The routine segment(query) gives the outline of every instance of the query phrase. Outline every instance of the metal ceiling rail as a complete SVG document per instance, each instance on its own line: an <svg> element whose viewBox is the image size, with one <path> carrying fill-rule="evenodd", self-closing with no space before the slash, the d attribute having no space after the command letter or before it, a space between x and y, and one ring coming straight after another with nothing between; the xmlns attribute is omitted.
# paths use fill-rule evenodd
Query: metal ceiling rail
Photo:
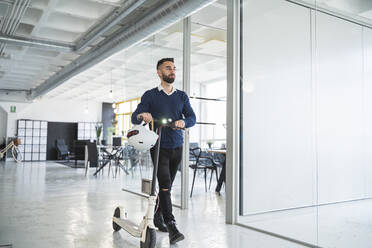
<svg viewBox="0 0 372 248"><path fill-rule="evenodd" d="M14 0L2 0L2 4L3 3L10 5L14 4Z"/></svg>
<svg viewBox="0 0 372 248"><path fill-rule="evenodd" d="M135 25L130 26L129 28L125 27L120 30L120 32L115 32L115 36L110 36L102 42L103 44L93 48L55 74L38 87L31 92L30 99L34 99L45 94L79 73L96 64L102 61L115 53L128 48L152 35L158 31L169 26L211 3L216 0L178 0L176 1L167 1L160 6L150 14L137 21Z"/></svg>
<svg viewBox="0 0 372 248"><path fill-rule="evenodd" d="M30 4L30 0L24 0L20 10L19 11L17 18L12 24L9 34L14 34L18 27L20 23L20 22L24 15Z"/></svg>
<svg viewBox="0 0 372 248"><path fill-rule="evenodd" d="M75 50L75 46L70 44L64 43L53 42L44 40L35 39L22 37L18 36L14 36L6 35L2 33L0 33L0 42L3 42L9 44L32 47L41 48L49 50L64 52L72 52Z"/></svg>
<svg viewBox="0 0 372 248"><path fill-rule="evenodd" d="M13 35L20 22L20 21L24 15L26 10L30 4L30 0L15 0L12 7L10 14L8 14L8 9L5 18L5 20L1 27L1 32L5 34L6 35ZM2 54L6 45L6 43L1 43L0 46L0 54Z"/></svg>
<svg viewBox="0 0 372 248"><path fill-rule="evenodd" d="M114 10L108 17L103 20L103 22L98 25L92 30L84 37L77 42L75 49L76 51L80 51L88 46L99 37L101 36L107 31L113 27L118 24L126 17L131 14L135 10L146 2L148 0L143 0L135 1L137 0L132 0L123 6L119 8Z"/></svg>
<svg viewBox="0 0 372 248"><path fill-rule="evenodd" d="M0 42L7 43L24 46L42 48L50 50L65 52L78 52L82 50L93 43L97 39L110 29L121 22L124 18L130 15L135 10L149 0L142 0L138 1L134 0L131 0L121 7L117 8L112 12L100 24L88 32L86 36L80 39L75 45L71 45L58 42L29 38L12 36L12 34L18 25L20 18L17 22L13 21L17 18L10 18L6 24L3 28L3 30L0 34ZM22 17L26 9L26 4L29 5L29 0L18 3L22 0L15 0L12 11L11 15L15 17L15 15ZM16 9L16 5L20 7ZM20 5L23 3L25 5Z"/></svg>

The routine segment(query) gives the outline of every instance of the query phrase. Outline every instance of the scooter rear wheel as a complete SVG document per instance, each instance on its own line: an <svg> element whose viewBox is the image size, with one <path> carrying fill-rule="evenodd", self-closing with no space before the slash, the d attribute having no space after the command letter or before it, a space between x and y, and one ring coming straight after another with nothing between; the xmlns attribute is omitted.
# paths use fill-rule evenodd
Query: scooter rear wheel
<svg viewBox="0 0 372 248"><path fill-rule="evenodd" d="M146 233L146 239L144 243L142 242L140 242L140 248L154 248L156 244L156 233L155 229L149 228L147 228Z"/></svg>
<svg viewBox="0 0 372 248"><path fill-rule="evenodd" d="M120 209L121 208L117 207L114 212L114 215L113 216L117 218L120 218ZM122 228L120 226L113 221L113 223L112 223L114 231L118 231Z"/></svg>

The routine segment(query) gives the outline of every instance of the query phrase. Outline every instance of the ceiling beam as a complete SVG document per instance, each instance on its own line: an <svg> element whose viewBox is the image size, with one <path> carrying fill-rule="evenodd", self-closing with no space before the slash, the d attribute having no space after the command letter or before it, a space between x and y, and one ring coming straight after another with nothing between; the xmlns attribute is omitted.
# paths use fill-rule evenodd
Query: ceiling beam
<svg viewBox="0 0 372 248"><path fill-rule="evenodd" d="M31 102L27 97L30 92L31 91L25 90L20 90L4 89L0 89L0 103L1 101L6 102Z"/></svg>
<svg viewBox="0 0 372 248"><path fill-rule="evenodd" d="M133 1L127 1L126 4L110 13L107 18L104 19L99 25L95 26L95 28L87 33L88 34L78 41L75 48L77 52L82 50L91 44L98 38L101 36L110 29L121 22L124 18L128 16L132 13L139 7L144 4L147 0L141 0L137 1L131 0Z"/></svg>
<svg viewBox="0 0 372 248"><path fill-rule="evenodd" d="M57 42L48 41L40 39L29 38L17 36L12 36L1 33L0 34L0 42L3 43L11 44L20 46L24 46L38 48L55 51L66 52L72 52L75 50L75 46L70 44Z"/></svg>
<svg viewBox="0 0 372 248"><path fill-rule="evenodd" d="M216 0L178 0L176 1L166 1L159 6L147 16L143 17L139 16L135 26L134 24L128 28L123 27L120 31L116 32L107 39L100 43L98 47L93 48L70 64L66 66L61 70L52 76L41 85L32 91L31 100L45 94L62 84L74 76L118 52L128 48L149 37L160 30L170 26L183 18L215 1Z"/></svg>
<svg viewBox="0 0 372 248"><path fill-rule="evenodd" d="M9 5L13 5L14 4L14 0L2 0L2 2Z"/></svg>
<svg viewBox="0 0 372 248"><path fill-rule="evenodd" d="M134 0L127 1L122 7L117 8L106 17L101 23L96 26L91 30L82 38L75 44L69 44L58 42L31 38L12 36L0 33L0 43L3 43L16 45L29 47L33 47L62 52L79 52L81 51L90 45L98 38L102 36L103 34L116 25L117 25L126 17L132 13L138 8L142 5L149 0L142 0L138 1Z"/></svg>

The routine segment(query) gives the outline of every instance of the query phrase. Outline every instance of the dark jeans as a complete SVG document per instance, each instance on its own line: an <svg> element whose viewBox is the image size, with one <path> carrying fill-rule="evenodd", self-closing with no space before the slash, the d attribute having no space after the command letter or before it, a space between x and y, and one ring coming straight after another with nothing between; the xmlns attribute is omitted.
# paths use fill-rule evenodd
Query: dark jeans
<svg viewBox="0 0 372 248"><path fill-rule="evenodd" d="M167 223L171 221L175 221L174 217L172 213L171 191L172 185L174 180L180 163L182 158L182 146L177 148L171 149L164 148L160 148L158 169L157 176L159 187L159 195L158 193L159 201L159 206L157 206L158 211L162 212L165 223ZM155 166L154 156L155 158L155 149L151 149L151 156Z"/></svg>

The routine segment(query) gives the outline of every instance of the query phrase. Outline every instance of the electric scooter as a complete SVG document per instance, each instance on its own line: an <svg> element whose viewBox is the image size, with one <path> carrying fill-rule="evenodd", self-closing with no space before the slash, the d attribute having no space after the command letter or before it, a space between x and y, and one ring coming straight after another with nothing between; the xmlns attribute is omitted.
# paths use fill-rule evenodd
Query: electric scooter
<svg viewBox="0 0 372 248"><path fill-rule="evenodd" d="M156 232L157 228L155 227L153 222L154 214L154 210L156 203L157 195L155 190L156 186L157 173L158 169L160 147L161 137L161 133L162 127L169 126L167 127L172 127L172 119L163 119L160 123L159 127L157 131L158 137L155 153L155 162L152 176L151 193L148 199L148 207L145 215L142 220L140 224L138 225L127 218L127 213L124 208L120 206L115 209L113 217L113 227L114 231L118 231L122 228L123 229L133 236L140 238L140 248L154 248L156 243Z"/></svg>

